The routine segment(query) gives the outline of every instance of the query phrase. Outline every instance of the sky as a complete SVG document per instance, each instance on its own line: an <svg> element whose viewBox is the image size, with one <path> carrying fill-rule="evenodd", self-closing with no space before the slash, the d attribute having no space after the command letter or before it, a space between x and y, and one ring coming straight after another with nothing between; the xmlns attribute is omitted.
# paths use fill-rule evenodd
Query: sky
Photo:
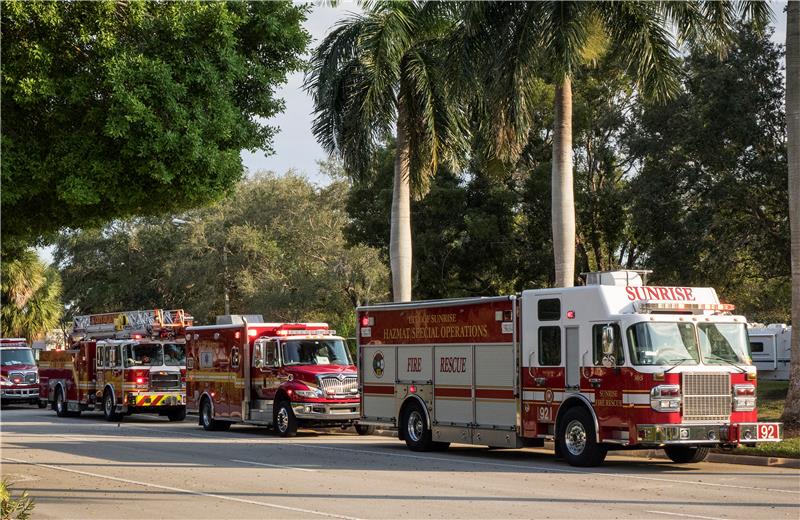
<svg viewBox="0 0 800 520"><path fill-rule="evenodd" d="M311 131L313 104L311 98L302 88L304 76L301 72L289 75L287 82L276 94L285 100L285 111L267 122L280 129L273 142L274 154L266 157L263 151L254 152L242 151L243 162L248 171L269 170L281 174L291 169L303 174L313 181L319 183L326 183L327 179L318 174L317 162L326 159L327 155L315 139ZM316 47L334 25L348 14L361 11L354 1L340 1L338 7L322 6L315 6L304 25L312 37L311 49ZM781 44L785 43L786 21L785 9L786 1L781 2L771 2L775 32L772 40Z"/></svg>

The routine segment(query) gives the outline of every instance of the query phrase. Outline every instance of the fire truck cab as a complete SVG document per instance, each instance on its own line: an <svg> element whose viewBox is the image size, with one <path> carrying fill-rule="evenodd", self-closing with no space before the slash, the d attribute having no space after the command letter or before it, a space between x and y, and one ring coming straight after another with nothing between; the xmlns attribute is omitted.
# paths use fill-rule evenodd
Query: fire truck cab
<svg viewBox="0 0 800 520"><path fill-rule="evenodd" d="M41 379L39 388L40 400L45 404L50 403L58 416L77 416L83 411L101 409L108 421L120 421L124 415L136 413L155 413L168 417L170 421L179 421L185 418L185 342L182 331L193 319L182 310L157 310L152 310L75 316L70 340L71 346L68 350L43 352L40 359Z"/></svg>
<svg viewBox="0 0 800 520"><path fill-rule="evenodd" d="M199 414L199 424L207 430L228 429L233 422L273 427L280 436L294 436L299 426L333 427L354 425L359 415L359 398L356 369L351 360L345 341L324 323L265 323L261 315L239 316L219 316L217 325L188 327L187 332L187 405L190 412ZM373 429L356 427L360 434L369 433Z"/></svg>
<svg viewBox="0 0 800 520"><path fill-rule="evenodd" d="M39 377L38 370L33 353L25 338L0 338L0 401L4 404L19 403L38 404L38 393Z"/></svg>
<svg viewBox="0 0 800 520"><path fill-rule="evenodd" d="M758 423L756 407L756 369L750 357L746 318L730 314L734 306L720 303L714 288L646 286L643 271L587 273L587 286L531 290L512 296L388 304L358 308L360 371L362 386L362 424L396 428L411 450L442 449L452 442L503 447L541 446L548 439L555 441L556 453L577 467L601 464L610 449L662 448L675 462L696 462L704 459L711 447L779 441L782 433L781 423Z"/></svg>

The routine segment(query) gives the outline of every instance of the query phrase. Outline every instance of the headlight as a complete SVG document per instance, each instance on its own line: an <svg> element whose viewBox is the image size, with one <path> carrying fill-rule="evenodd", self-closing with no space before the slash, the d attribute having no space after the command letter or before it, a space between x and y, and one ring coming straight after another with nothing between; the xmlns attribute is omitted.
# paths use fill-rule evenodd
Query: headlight
<svg viewBox="0 0 800 520"><path fill-rule="evenodd" d="M677 385L660 385L653 388L650 393L651 408L656 411L663 412L674 412L680 410L681 398L680 387Z"/></svg>
<svg viewBox="0 0 800 520"><path fill-rule="evenodd" d="M294 393L300 397L311 398L322 398L324 395L322 391L318 388L310 388L307 390L295 390Z"/></svg>
<svg viewBox="0 0 800 520"><path fill-rule="evenodd" d="M5 377L1 376L0 377L0 385L3 386L12 386L13 384L12 382Z"/></svg>

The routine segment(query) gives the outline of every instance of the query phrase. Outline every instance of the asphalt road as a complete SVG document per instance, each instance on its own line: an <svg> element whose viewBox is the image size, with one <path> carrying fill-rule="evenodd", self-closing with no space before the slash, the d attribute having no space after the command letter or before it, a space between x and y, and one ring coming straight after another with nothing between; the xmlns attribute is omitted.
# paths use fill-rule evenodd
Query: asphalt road
<svg viewBox="0 0 800 520"><path fill-rule="evenodd" d="M128 416L119 424L105 422L100 414L88 413L79 418L58 419L51 410L15 407L1 411L2 470L14 490L27 489L36 501L34 518L229 518L560 518L755 519L800 518L800 470L707 463L690 465L611 455L602 467L590 469L573 468L556 460L545 450L496 450L460 445L440 453L412 453L398 440L379 436L359 437L352 433L303 431L294 439L280 439L264 429L236 425L228 432L204 432L191 417L182 423L170 423L160 417Z"/></svg>

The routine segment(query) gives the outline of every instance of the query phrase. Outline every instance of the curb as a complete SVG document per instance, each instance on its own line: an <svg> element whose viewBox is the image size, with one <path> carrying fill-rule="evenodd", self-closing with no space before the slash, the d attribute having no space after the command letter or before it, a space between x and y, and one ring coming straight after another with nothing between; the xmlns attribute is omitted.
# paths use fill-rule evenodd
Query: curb
<svg viewBox="0 0 800 520"><path fill-rule="evenodd" d="M777 457L767 457L718 453L711 452L705 460L708 462L745 465L768 467L776 467L800 469L800 459L785 458ZM610 451L609 455L616 455L632 457L644 457L650 459L662 459L669 460L662 450L650 449L648 450L630 450Z"/></svg>

